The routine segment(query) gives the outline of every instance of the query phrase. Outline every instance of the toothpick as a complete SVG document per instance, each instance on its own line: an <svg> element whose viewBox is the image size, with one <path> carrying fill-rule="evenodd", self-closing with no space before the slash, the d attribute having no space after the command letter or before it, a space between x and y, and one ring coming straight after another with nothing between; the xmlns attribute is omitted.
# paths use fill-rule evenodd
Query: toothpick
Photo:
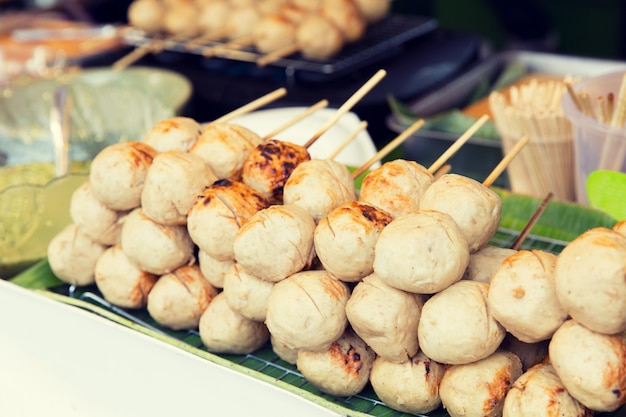
<svg viewBox="0 0 626 417"><path fill-rule="evenodd" d="M450 164L445 164L433 174L434 181L440 178L444 175L450 172L452 168L452 165Z"/></svg>
<svg viewBox="0 0 626 417"><path fill-rule="evenodd" d="M302 45L298 44L293 44L269 53L257 59L256 62L257 66L263 67L276 61L300 51Z"/></svg>

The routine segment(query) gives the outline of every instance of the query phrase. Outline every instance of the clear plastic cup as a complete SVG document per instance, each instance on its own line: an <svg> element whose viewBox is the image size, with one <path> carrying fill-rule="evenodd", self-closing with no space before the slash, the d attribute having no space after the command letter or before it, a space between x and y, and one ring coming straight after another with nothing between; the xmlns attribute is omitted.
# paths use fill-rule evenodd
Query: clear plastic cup
<svg viewBox="0 0 626 417"><path fill-rule="evenodd" d="M574 168L576 188L576 199L578 203L587 204L586 185L588 175L597 170L610 170L626 172L626 127L615 127L589 116L578 110L569 94L565 94L562 101L562 107L564 114L572 124L574 143ZM586 92L592 100L596 100L600 96L605 98L612 92L617 100L625 71L620 71L586 79L574 85L574 91L579 92Z"/></svg>

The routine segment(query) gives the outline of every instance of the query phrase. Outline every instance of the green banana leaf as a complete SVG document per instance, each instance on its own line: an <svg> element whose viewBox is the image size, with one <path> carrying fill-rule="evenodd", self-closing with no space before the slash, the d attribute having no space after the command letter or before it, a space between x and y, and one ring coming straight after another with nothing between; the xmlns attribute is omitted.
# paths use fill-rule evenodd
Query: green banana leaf
<svg viewBox="0 0 626 417"><path fill-rule="evenodd" d="M548 205L532 229L531 234L561 241L569 242L590 228L599 227L611 228L618 220L602 210L567 202L552 200ZM526 225L541 203L541 199L533 197L516 194L504 189L494 188L501 198L503 203L500 227L513 230L521 231Z"/></svg>

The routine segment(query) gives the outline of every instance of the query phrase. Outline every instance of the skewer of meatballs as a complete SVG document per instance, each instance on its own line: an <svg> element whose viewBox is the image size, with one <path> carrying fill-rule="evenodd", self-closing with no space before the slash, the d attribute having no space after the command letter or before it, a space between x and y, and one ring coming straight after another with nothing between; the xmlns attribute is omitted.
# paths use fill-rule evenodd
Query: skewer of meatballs
<svg viewBox="0 0 626 417"><path fill-rule="evenodd" d="M482 184L450 173L429 181L446 157L427 169L404 161L383 163L380 170L418 172L427 181L414 212L394 211L362 197L377 168L366 175L359 198L354 191L354 174L330 160L312 160L298 164L298 171L314 165L313 174L302 176L294 169L284 185L288 196L290 181L304 188L305 179L325 176L342 178L348 191L335 206L317 215L288 197L276 203L243 182L238 168L219 172L192 150L203 129L187 120L156 142L173 146L157 150L147 141L114 145L104 150L93 160L89 181L72 196L72 224L49 245L49 262L56 275L74 285L95 284L109 302L130 309L146 308L159 324L175 329L198 329L206 349L218 353L249 353L269 344L279 357L291 363L320 391L340 396L357 395L369 381L377 395L391 408L410 413L427 413L443 405L450 415L481 415L487 397L494 415L521 416L550 404L564 415L583 415L592 411L613 411L626 401L623 387L626 319L621 306L626 293L621 272L626 270L626 238L621 227L591 230L571 243L559 256L537 251L512 250L487 283L463 278L471 255L485 248L499 215L498 201L487 190L511 158L509 154ZM488 222L465 231L463 218L452 209L458 206L474 219ZM229 126L246 143L254 142L247 131ZM406 200L417 188L410 188L397 199ZM597 277L592 292L587 282L590 276ZM622 302L605 299L614 293ZM501 387L495 393L482 387ZM379 194L390 187L377 186ZM475 190L480 202L471 199Z"/></svg>
<svg viewBox="0 0 626 417"><path fill-rule="evenodd" d="M354 42L362 38L367 26L383 19L390 13L391 0L320 0L312 1L290 0L261 0L250 2L227 0L196 1L190 0L169 1L165 0L134 0L130 5L127 13L129 25L151 36L162 38L167 37L176 41L184 41L187 50L197 49L206 56L218 55L250 46L262 57L258 64L264 65L282 57L298 52L309 59L324 60L337 54L346 43Z"/></svg>

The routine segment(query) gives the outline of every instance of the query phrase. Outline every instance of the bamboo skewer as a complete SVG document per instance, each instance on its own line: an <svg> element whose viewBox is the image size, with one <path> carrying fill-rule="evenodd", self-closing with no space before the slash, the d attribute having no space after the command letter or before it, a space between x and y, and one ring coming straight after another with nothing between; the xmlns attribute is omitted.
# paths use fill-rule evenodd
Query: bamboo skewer
<svg viewBox="0 0 626 417"><path fill-rule="evenodd" d="M353 179L357 178L362 174L376 162L382 159L399 146L420 128L424 125L424 119L419 119L410 126L378 152L375 155L354 171L352 175Z"/></svg>
<svg viewBox="0 0 626 417"><path fill-rule="evenodd" d="M483 182L484 187L490 187L495 181L504 171L510 163L518 154L522 149L529 141L529 137L525 135L518 141L510 152L506 154L504 158L500 162Z"/></svg>
<svg viewBox="0 0 626 417"><path fill-rule="evenodd" d="M265 55L257 59L256 62L257 66L263 67L272 63L278 60L298 52L302 49L300 44L293 44L276 50Z"/></svg>
<svg viewBox="0 0 626 417"><path fill-rule="evenodd" d="M523 229L517 237L511 246L511 249L518 250L521 245L532 229L543 213L554 196L555 193L549 192L535 211Z"/></svg>
<svg viewBox="0 0 626 417"><path fill-rule="evenodd" d="M328 106L328 100L323 99L308 108L302 113L298 115L292 119L286 122L272 131L263 136L262 139L264 141L269 139L300 121L316 112L318 110L324 108Z"/></svg>
<svg viewBox="0 0 626 417"><path fill-rule="evenodd" d="M241 38L232 40L225 43L204 48L200 52L203 56L208 58L219 55L224 52L241 49L253 43L255 39L255 35L249 35Z"/></svg>
<svg viewBox="0 0 626 417"><path fill-rule="evenodd" d="M241 115L246 114L272 102L286 95L287 91L285 88L279 88L247 104L232 111L209 123L209 125L215 123L224 123L236 117Z"/></svg>
<svg viewBox="0 0 626 417"><path fill-rule="evenodd" d="M115 70L121 70L133 64L148 54L154 54L162 52L166 48L169 43L178 42L187 38L186 35L181 34L164 39L153 39L140 46L136 47L130 52L112 64L112 68Z"/></svg>
<svg viewBox="0 0 626 417"><path fill-rule="evenodd" d="M335 112L334 116L327 121L303 146L308 149L316 140L339 120L343 115L347 113L383 78L386 76L386 71L382 69L378 71L360 88Z"/></svg>
<svg viewBox="0 0 626 417"><path fill-rule="evenodd" d="M477 130L481 127L488 121L489 117L488 115L484 115L480 118L471 126L428 168L428 171L432 174L441 168L445 163L448 160L475 134Z"/></svg>
<svg viewBox="0 0 626 417"><path fill-rule="evenodd" d="M357 128L353 130L335 150L329 155L327 159L335 159L345 148L350 143L363 131L367 128L368 122L366 121L362 121Z"/></svg>
<svg viewBox="0 0 626 417"><path fill-rule="evenodd" d="M450 172L452 168L451 164L445 164L435 172L434 172L433 176L434 180L436 180L440 178L444 175Z"/></svg>

